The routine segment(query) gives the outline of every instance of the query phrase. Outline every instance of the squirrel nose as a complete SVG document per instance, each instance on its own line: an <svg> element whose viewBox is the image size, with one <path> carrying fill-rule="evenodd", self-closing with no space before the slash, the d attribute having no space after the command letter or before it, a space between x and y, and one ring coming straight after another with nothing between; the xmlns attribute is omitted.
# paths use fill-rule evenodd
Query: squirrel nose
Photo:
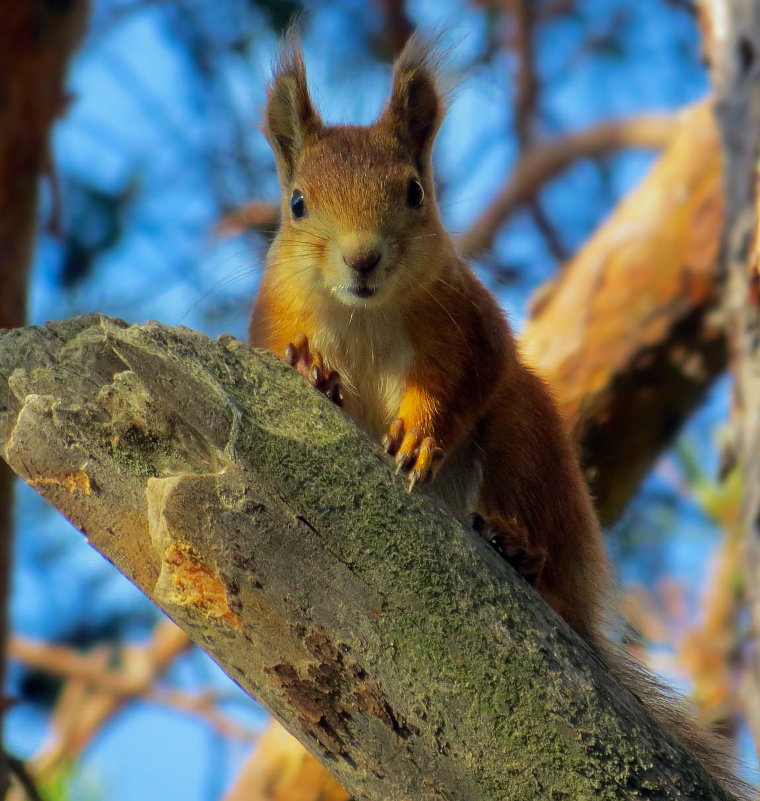
<svg viewBox="0 0 760 801"><path fill-rule="evenodd" d="M344 254L343 259L346 264L361 275L367 275L377 266L381 258L381 253L377 250L371 250L347 257Z"/></svg>

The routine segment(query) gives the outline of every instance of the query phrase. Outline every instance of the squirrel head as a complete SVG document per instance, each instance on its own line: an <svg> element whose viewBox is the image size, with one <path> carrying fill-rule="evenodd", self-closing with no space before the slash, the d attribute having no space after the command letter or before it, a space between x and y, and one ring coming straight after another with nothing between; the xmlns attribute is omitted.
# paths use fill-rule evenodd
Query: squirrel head
<svg viewBox="0 0 760 801"><path fill-rule="evenodd" d="M432 48L415 34L395 62L391 98L372 126L325 125L314 107L309 94L301 48L290 35L268 90L264 132L275 154L282 195L282 223L270 258L289 265L304 285L349 306L379 306L422 284L445 240L435 201L431 156L434 140L444 115L445 103L437 85Z"/></svg>

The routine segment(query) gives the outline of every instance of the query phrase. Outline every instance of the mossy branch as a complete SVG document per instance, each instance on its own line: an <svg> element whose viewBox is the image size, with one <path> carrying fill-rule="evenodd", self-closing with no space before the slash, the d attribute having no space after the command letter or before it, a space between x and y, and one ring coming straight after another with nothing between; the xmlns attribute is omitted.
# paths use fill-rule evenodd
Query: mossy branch
<svg viewBox="0 0 760 801"><path fill-rule="evenodd" d="M728 797L694 760L656 728L635 697L616 684L596 657L483 542L421 493L408 494L383 453L282 361L230 338L214 341L189 330L155 324L134 326L97 316L0 333L0 443L9 465L85 533L89 541L163 609L241 685L285 724L357 798L483 801L551 799L716 800Z"/></svg>

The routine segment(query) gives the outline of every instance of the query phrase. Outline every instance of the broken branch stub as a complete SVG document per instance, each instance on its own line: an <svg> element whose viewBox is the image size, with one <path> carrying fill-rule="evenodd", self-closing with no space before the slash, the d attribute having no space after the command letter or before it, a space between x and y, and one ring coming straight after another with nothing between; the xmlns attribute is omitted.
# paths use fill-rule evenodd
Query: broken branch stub
<svg viewBox="0 0 760 801"><path fill-rule="evenodd" d="M236 681L278 717L358 798L487 800L522 799L725 799L729 798L693 759L658 730L635 698L616 684L595 656L484 543L421 493L409 494L380 449L283 362L228 337L216 342L189 330L150 323L141 327L96 316L0 333L0 442L11 467L73 522L97 548L176 621Z"/></svg>

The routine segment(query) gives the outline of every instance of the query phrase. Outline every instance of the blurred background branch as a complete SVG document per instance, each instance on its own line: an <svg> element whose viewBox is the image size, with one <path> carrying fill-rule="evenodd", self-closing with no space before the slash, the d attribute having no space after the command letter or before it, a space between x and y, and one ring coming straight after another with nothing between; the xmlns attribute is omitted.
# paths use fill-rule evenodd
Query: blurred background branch
<svg viewBox="0 0 760 801"><path fill-rule="evenodd" d="M11 639L10 657L21 664L65 680L51 717L50 736L28 763L30 772L42 784L48 783L61 768L76 761L84 750L109 722L116 715L132 700L144 698L154 699L154 684L180 655L187 651L191 644L187 636L172 623L167 621L159 624L145 646L125 648L121 656L122 667L117 670L110 667L113 657L111 649L102 646L85 655L60 646L30 642L22 638ZM22 801L24 794L20 787L10 797L11 801ZM200 711L207 711L209 704L203 704Z"/></svg>
<svg viewBox="0 0 760 801"><path fill-rule="evenodd" d="M581 449L598 510L607 524L618 517L660 453L666 448L726 365L723 320L720 311L719 256L723 214L722 178L720 148L709 101L681 113L671 144L644 180L620 204L557 278L539 290L521 341L527 358L552 386Z"/></svg>
<svg viewBox="0 0 760 801"><path fill-rule="evenodd" d="M544 185L580 158L600 158L617 151L630 148L659 150L666 146L676 127L676 118L671 115L648 115L627 120L606 122L575 134L570 134L546 143L531 145L518 161L507 181L488 207L459 239L459 251L466 257L476 256L493 247L495 237L512 214L523 204L533 202Z"/></svg>

